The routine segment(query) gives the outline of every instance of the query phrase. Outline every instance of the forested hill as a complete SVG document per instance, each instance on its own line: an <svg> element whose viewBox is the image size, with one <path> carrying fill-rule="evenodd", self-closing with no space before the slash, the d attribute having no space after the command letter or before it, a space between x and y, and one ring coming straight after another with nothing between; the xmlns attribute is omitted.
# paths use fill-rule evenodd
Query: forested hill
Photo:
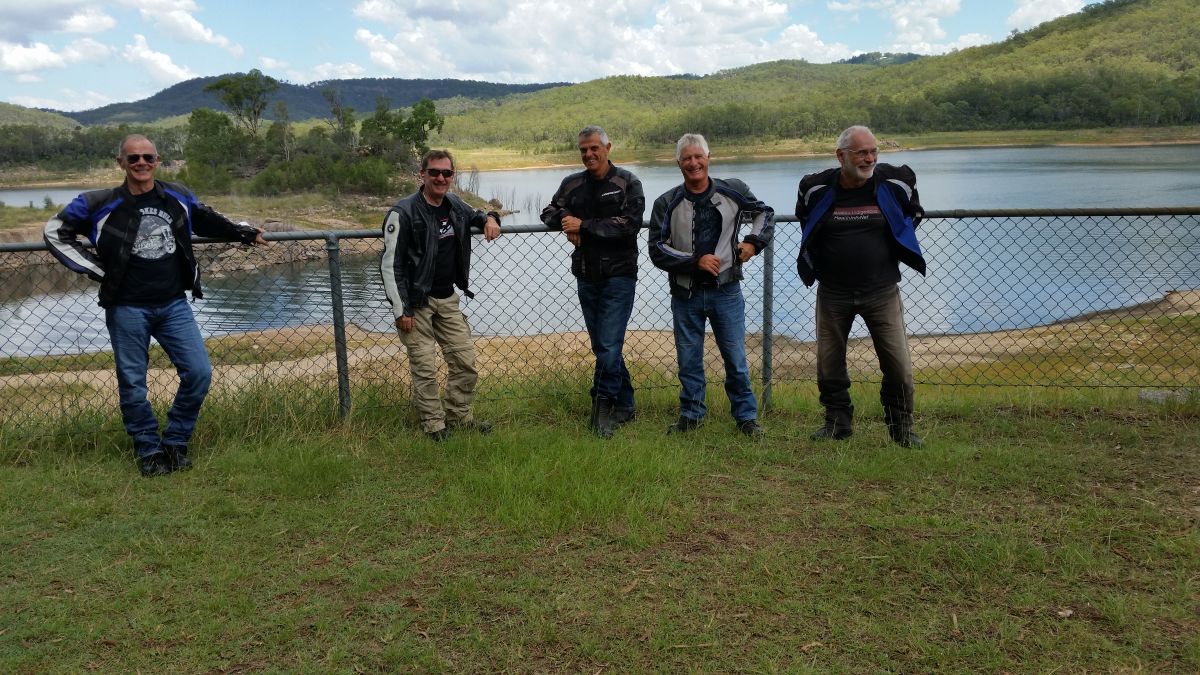
<svg viewBox="0 0 1200 675"><path fill-rule="evenodd" d="M329 86L337 90L343 104L363 113L373 110L379 97L387 98L393 107L409 107L423 98L436 99L460 98L471 99L496 99L510 94L532 92L561 85L565 83L507 84L448 79L359 78L300 85L281 82L278 90L271 95L272 101L285 101L290 119L299 120L330 117L330 108L321 91ZM175 116L189 114L196 108L225 109L215 93L203 90L221 76L210 76L181 82L140 101L114 104L86 111L58 113L88 125L99 124L144 123ZM273 103L264 113L265 119L272 119Z"/></svg>
<svg viewBox="0 0 1200 675"><path fill-rule="evenodd" d="M585 124L600 123L625 147L662 146L688 130L731 142L828 136L853 123L867 123L882 133L946 130L1152 126L1200 123L1200 42L1194 34L1200 23L1200 0L1108 0L990 45L889 65L843 63L818 65L797 61L779 61L726 71L695 79L615 77L535 93L494 106L448 117L440 141L454 147L502 146L530 152L570 149L574 133Z"/></svg>

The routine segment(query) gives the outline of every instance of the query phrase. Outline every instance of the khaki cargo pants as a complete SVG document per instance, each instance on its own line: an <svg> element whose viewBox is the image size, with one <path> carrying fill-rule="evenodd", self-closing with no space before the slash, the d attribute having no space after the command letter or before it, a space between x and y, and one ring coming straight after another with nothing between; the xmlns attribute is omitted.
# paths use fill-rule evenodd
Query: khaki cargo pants
<svg viewBox="0 0 1200 675"><path fill-rule="evenodd" d="M413 398L424 432L435 432L450 425L472 421L471 405L474 398L478 375L475 364L476 354L469 327L459 305L459 295L455 293L444 299L430 298L428 306L414 311L413 329L409 332L397 331L408 352L413 391ZM444 395L439 395L435 346L440 346L447 365L447 382Z"/></svg>

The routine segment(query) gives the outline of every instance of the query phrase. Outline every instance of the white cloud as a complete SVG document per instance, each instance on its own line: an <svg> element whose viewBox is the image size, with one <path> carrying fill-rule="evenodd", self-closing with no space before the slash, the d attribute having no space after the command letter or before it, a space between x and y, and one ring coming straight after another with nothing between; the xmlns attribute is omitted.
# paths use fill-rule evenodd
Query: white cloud
<svg viewBox="0 0 1200 675"><path fill-rule="evenodd" d="M487 24L499 21L509 12L504 3L487 0L363 0L355 6L354 15L367 20L393 24L402 26L411 21L425 19L437 21L468 22Z"/></svg>
<svg viewBox="0 0 1200 675"><path fill-rule="evenodd" d="M52 98L28 96L14 96L9 100L13 103L30 108L45 108L62 111L69 111L86 110L113 103L113 99L105 95L92 91L79 92L71 89L63 89L59 98Z"/></svg>
<svg viewBox="0 0 1200 675"><path fill-rule="evenodd" d="M66 65L65 59L59 54L53 51L50 46L44 43L37 42L28 46L4 42L0 42L0 71L17 73L62 67Z"/></svg>
<svg viewBox="0 0 1200 675"><path fill-rule="evenodd" d="M918 53L927 55L944 53L953 50L987 43L992 39L980 33L970 33L946 41L947 33L941 24L942 19L954 16L960 11L960 0L845 0L828 2L826 7L832 11L854 13L870 10L878 13L893 24L892 44L885 51Z"/></svg>
<svg viewBox="0 0 1200 675"><path fill-rule="evenodd" d="M69 23L75 15L86 12L93 3L86 0L42 0L22 2L18 0L0 0L0 40L21 43L31 42L31 36L38 33L64 30L64 25Z"/></svg>
<svg viewBox="0 0 1200 675"><path fill-rule="evenodd" d="M188 67L175 65L168 54L154 51L150 48L144 35L136 34L134 38L134 44L126 45L123 51L123 57L130 63L143 68L158 82L172 84L199 76Z"/></svg>
<svg viewBox="0 0 1200 675"><path fill-rule="evenodd" d="M363 0L356 5L354 15L372 26L358 28L354 38L366 48L370 62L390 75L402 77L450 77L521 82L561 80L577 81L622 74L654 75L688 73L702 74L763 61L790 58L825 61L849 57L855 52L842 43L826 43L805 24L792 24L787 4L774 0L657 0L648 6L612 0L544 0L540 2L497 3L490 0ZM468 18L486 16L488 21Z"/></svg>
<svg viewBox="0 0 1200 675"><path fill-rule="evenodd" d="M235 57L242 57L244 49L224 36L217 34L194 17L193 13L199 9L193 0L123 0L124 4L137 8L142 19L163 30L166 34L187 41L213 45L224 49Z"/></svg>
<svg viewBox="0 0 1200 675"><path fill-rule="evenodd" d="M93 34L107 31L118 25L115 19L97 8L88 7L70 16L62 22L60 29L65 32L76 33Z"/></svg>
<svg viewBox="0 0 1200 675"><path fill-rule="evenodd" d="M84 38L68 44L61 50L56 52L48 45L37 41L28 46L0 41L0 72L25 73L53 68L62 68L70 64L90 60L96 60L108 57L113 52L110 48L89 38Z"/></svg>
<svg viewBox="0 0 1200 675"><path fill-rule="evenodd" d="M1008 26L1015 29L1022 30L1035 26L1045 21L1053 19L1063 15L1079 11L1084 5L1084 0L1016 0L1017 7L1007 20Z"/></svg>
<svg viewBox="0 0 1200 675"><path fill-rule="evenodd" d="M17 82L25 84L32 84L42 82L43 78L37 75L30 73L19 73L15 78Z"/></svg>
<svg viewBox="0 0 1200 675"><path fill-rule="evenodd" d="M343 63L339 64L329 63L323 63L313 67L311 76L301 81L320 81L334 79L343 79L358 78L366 75L366 69L354 63Z"/></svg>

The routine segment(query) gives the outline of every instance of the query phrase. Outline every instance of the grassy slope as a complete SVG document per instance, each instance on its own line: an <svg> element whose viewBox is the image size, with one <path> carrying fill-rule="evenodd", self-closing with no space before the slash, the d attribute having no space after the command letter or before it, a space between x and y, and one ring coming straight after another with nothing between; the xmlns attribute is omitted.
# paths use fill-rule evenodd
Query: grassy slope
<svg viewBox="0 0 1200 675"><path fill-rule="evenodd" d="M0 667L7 672L203 670L671 671L1195 671L1200 668L1198 496L1200 413L1195 406L1149 409L1119 394L1063 394L1021 390L922 390L919 423L930 442L924 450L901 451L887 443L869 391L856 389L865 418L848 443L813 444L804 435L818 417L812 386L777 388L778 411L767 417L768 441L746 442L719 413L695 436L663 437L675 401L672 390L640 391L642 415L613 442L600 442L583 432L583 394L568 400L485 401L480 412L503 423L492 437L464 435L438 446L419 438L408 409L360 409L353 424L342 428L328 418L329 400L298 403L275 388L209 406L201 423L194 472L151 481L135 476L121 432L0 449L0 565L7 571L0 587Z"/></svg>
<svg viewBox="0 0 1200 675"><path fill-rule="evenodd" d="M79 126L77 122L64 116L12 104L0 102L0 126L9 125L30 125L60 129L73 129Z"/></svg>

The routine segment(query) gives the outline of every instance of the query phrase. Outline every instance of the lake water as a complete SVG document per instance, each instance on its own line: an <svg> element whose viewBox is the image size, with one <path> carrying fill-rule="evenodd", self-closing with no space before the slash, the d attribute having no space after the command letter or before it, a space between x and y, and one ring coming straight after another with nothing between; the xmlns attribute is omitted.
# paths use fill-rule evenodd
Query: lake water
<svg viewBox="0 0 1200 675"><path fill-rule="evenodd" d="M1004 232L977 232L997 221L927 220L919 233L931 267L927 278L907 271L903 285L911 333L959 333L1029 326L1153 299L1169 289L1200 288L1200 235L1193 220L1132 219L1118 222L1121 229L1155 236L1131 238L1097 226L1118 221L1006 220ZM916 172L923 203L927 209L1200 206L1200 146L1125 147L1002 148L885 153L882 161L910 164ZM511 235L489 244L477 243L471 283L479 297L463 301L475 332L482 335L525 335L583 329L568 267L569 245L559 233ZM0 273L0 356L71 353L108 349L101 310L95 305L95 284L56 267L50 276L31 281L26 271ZM273 266L206 280L206 299L193 305L204 334L217 335L274 327L331 323L328 268L324 262ZM831 157L730 163L717 158L710 169L714 176L741 178L780 215L792 216L799 177L835 165ZM812 338L811 294L795 277L794 258L799 241L798 225L781 222L776 228L775 331L801 340ZM537 224L537 214L571 168L480 172L479 193L521 210L504 224ZM379 280L377 255L342 259L346 320L367 330L391 331L391 321ZM644 256L631 329L670 329L671 323L665 276ZM674 164L628 165L643 181L649 207L655 196L680 182ZM747 325L761 324L762 260L756 257L746 268ZM47 193L57 204L71 200L77 188L35 194L0 192L0 201L10 204L41 203Z"/></svg>

